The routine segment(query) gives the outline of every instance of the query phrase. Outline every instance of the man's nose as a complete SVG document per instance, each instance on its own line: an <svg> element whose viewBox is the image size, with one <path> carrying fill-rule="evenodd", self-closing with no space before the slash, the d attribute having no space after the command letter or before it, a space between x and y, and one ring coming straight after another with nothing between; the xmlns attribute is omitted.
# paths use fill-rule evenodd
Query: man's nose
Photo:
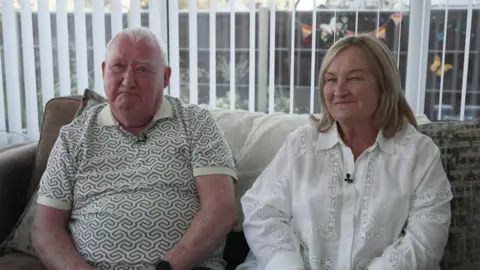
<svg viewBox="0 0 480 270"><path fill-rule="evenodd" d="M133 70L129 68L130 69L125 70L125 71L122 84L126 87L128 88L132 88L136 86L135 74L134 74Z"/></svg>

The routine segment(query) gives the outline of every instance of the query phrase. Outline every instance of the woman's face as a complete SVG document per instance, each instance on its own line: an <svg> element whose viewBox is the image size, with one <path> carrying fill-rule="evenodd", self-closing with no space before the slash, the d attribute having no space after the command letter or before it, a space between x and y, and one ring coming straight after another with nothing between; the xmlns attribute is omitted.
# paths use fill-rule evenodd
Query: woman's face
<svg viewBox="0 0 480 270"><path fill-rule="evenodd" d="M351 47L342 51L335 57L326 70L324 76L324 96L328 110L332 116L337 121L342 121L355 119L358 120L371 120L378 107L380 99L380 90L376 79L370 70L367 60L356 47Z"/></svg>

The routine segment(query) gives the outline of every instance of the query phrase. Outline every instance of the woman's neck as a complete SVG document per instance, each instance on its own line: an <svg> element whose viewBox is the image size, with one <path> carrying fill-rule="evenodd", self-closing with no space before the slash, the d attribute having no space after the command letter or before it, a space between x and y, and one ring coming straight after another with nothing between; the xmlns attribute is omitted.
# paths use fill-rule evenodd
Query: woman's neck
<svg viewBox="0 0 480 270"><path fill-rule="evenodd" d="M374 144L378 135L379 129L375 126L370 123L347 123L337 122L339 133L344 143L351 148L355 158L355 160L367 149Z"/></svg>

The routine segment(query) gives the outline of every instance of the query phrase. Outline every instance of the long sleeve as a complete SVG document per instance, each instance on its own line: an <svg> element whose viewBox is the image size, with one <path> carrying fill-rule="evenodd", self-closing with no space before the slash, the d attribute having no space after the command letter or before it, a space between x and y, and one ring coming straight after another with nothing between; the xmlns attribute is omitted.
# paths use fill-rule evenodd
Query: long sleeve
<svg viewBox="0 0 480 270"><path fill-rule="evenodd" d="M295 138L292 133L278 152L273 160L267 167L255 182L250 190L242 197L241 202L245 218L243 225L246 239L258 263L259 269L272 270L280 270L284 269L293 270L300 270L304 269L304 265L302 257L299 250L300 244L290 225L291 216L291 196L292 166L295 159Z"/></svg>
<svg viewBox="0 0 480 270"><path fill-rule="evenodd" d="M429 139L422 143L414 162L416 162L415 168L413 174L413 182L415 189L410 204L411 206L404 235L385 249L381 257L375 258L368 267L369 270L400 269L439 269L439 263L443 255L444 249L447 242L451 216L450 202L452 198L451 188L445 172L441 163L439 150Z"/></svg>

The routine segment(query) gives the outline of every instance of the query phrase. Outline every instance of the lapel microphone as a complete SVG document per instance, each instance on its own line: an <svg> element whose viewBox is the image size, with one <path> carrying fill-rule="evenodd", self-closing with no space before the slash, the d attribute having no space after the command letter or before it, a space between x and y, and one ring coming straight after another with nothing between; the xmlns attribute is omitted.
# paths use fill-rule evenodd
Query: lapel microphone
<svg viewBox="0 0 480 270"><path fill-rule="evenodd" d="M351 177L350 173L346 173L346 179L345 177L344 181L350 184L353 183L353 179Z"/></svg>

